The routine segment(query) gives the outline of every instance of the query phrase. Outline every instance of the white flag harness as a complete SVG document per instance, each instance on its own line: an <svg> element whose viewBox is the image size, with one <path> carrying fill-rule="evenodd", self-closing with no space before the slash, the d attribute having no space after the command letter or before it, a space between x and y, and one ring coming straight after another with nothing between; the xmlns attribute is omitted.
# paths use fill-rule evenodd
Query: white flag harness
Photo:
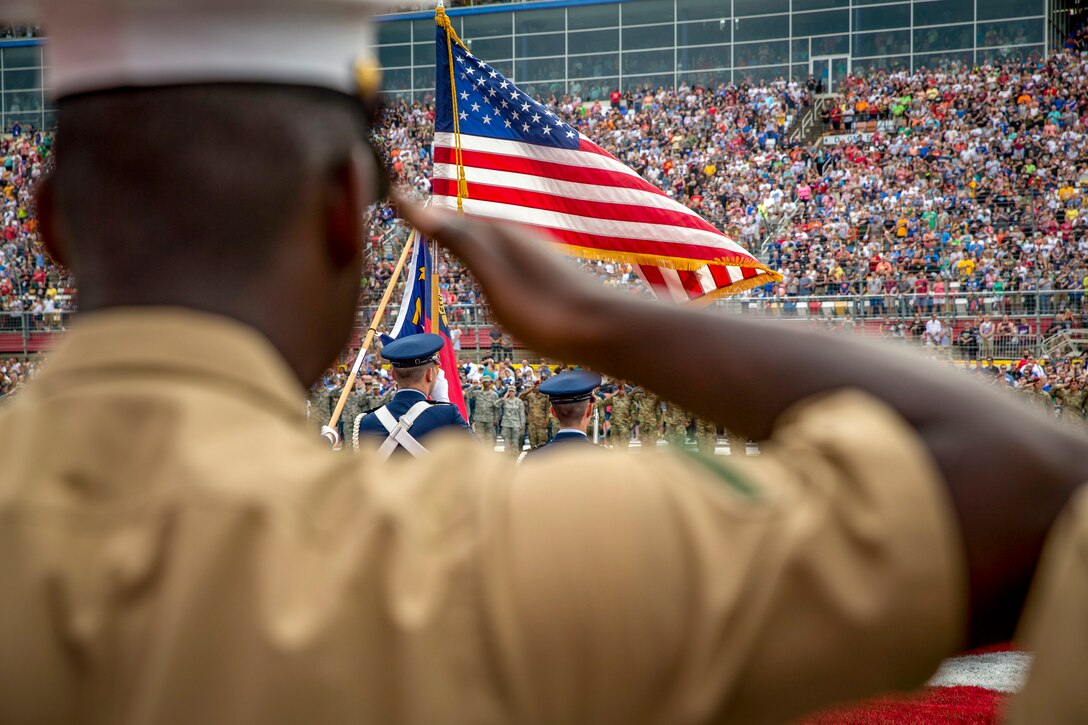
<svg viewBox="0 0 1088 725"><path fill-rule="evenodd" d="M418 458L429 454L428 450L415 438L410 434L410 430L414 423L421 414L433 405L428 401L420 401L415 404L397 421L385 405L373 412L389 434L377 452L381 460L387 460L398 446L402 447L413 456ZM358 437L358 428L363 416L359 416L355 423L355 434L353 438L353 447L356 452L359 448Z"/></svg>

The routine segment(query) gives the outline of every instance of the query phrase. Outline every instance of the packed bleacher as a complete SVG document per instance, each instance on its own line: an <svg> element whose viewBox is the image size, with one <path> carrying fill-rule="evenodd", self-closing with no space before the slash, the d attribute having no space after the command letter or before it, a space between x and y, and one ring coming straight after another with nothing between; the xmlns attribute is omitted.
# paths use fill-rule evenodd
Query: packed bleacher
<svg viewBox="0 0 1088 725"><path fill-rule="evenodd" d="M1088 55L1083 34L1047 59L1015 59L976 68L952 67L930 72L882 71L850 78L830 95L812 79L624 91L590 99L574 94L543 99L565 120L683 204L690 206L783 274L782 282L742 293L744 300L771 314L802 318L836 329L930 343L962 359L1013 358L1060 331L1086 327L1084 297L1088 282L1088 244L1083 217L1088 181ZM20 129L20 135L0 139L3 162L0 256L0 311L31 311L36 327L60 326L75 294L67 274L49 261L37 245L29 186L42 172L51 138L33 129ZM379 140L399 186L422 199L430 192L433 106L402 101L388 108ZM406 233L388 206L372 210L368 273L362 284L362 309L375 304L385 288ZM442 259L439 269L442 291L452 322L486 335L486 310L475 283L454 259ZM605 284L642 295L650 292L630 264L575 261ZM810 111L828 134L811 140L796 133L799 118ZM940 336L925 337L926 322L935 314L944 326Z"/></svg>

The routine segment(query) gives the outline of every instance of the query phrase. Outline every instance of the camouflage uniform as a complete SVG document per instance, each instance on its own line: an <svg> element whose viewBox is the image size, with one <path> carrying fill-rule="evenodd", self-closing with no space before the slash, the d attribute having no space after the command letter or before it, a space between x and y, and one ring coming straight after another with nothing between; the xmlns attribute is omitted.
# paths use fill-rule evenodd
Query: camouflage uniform
<svg viewBox="0 0 1088 725"><path fill-rule="evenodd" d="M365 406L367 394L363 388L357 388L349 394L339 420L344 450L352 450L351 441L353 434L353 427L357 417L368 410Z"/></svg>
<svg viewBox="0 0 1088 725"><path fill-rule="evenodd" d="M336 402L332 394L322 383L312 388L307 407L307 416L312 427L319 432L323 426L327 425Z"/></svg>
<svg viewBox="0 0 1088 725"><path fill-rule="evenodd" d="M496 437L495 426L500 398L492 387L484 388L472 389L470 394L475 403L472 422L475 431L482 441L493 449L495 444Z"/></svg>
<svg viewBox="0 0 1088 725"><path fill-rule="evenodd" d="M689 413L674 403L666 402L666 407L664 415L665 436L671 448L683 448L687 437L687 428L691 418Z"/></svg>
<svg viewBox="0 0 1088 725"><path fill-rule="evenodd" d="M717 441L717 425L701 417L696 417L696 439L698 450L702 453L710 455L714 455Z"/></svg>
<svg viewBox="0 0 1088 725"><path fill-rule="evenodd" d="M1061 416L1062 420L1083 426L1085 423L1085 401L1088 396L1088 391L1079 388L1075 389L1063 388L1058 390L1055 396L1060 403L1061 407Z"/></svg>
<svg viewBox="0 0 1088 725"><path fill-rule="evenodd" d="M525 430L526 416L525 403L517 397L510 398L504 397L498 402L500 415L502 435L505 443L505 451L516 459L522 451Z"/></svg>
<svg viewBox="0 0 1088 725"><path fill-rule="evenodd" d="M528 424L528 431L531 449L535 449L546 444L550 439L549 423L550 411L550 402L547 396L538 390L538 384L523 392L520 397L525 404Z"/></svg>
<svg viewBox="0 0 1088 725"><path fill-rule="evenodd" d="M1030 385L1021 389L1020 392L1027 397L1028 401L1039 410L1049 417L1053 417L1055 412L1054 400L1048 391L1038 390L1033 386Z"/></svg>
<svg viewBox="0 0 1088 725"><path fill-rule="evenodd" d="M642 449L648 452L656 451L657 442L660 435L661 418L660 407L660 399L656 394L641 388L634 396L638 405L639 438Z"/></svg>
<svg viewBox="0 0 1088 725"><path fill-rule="evenodd" d="M610 431L613 446L622 449L627 449L630 443L632 427L635 420L635 405L633 397L625 392L626 388L622 387L610 399L611 408Z"/></svg>

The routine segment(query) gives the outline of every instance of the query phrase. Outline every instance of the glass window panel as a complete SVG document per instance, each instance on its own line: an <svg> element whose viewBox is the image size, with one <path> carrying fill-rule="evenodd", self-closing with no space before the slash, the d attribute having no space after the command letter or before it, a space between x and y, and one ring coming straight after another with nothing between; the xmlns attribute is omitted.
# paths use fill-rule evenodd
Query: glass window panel
<svg viewBox="0 0 1088 725"><path fill-rule="evenodd" d="M1035 43L1043 42L1044 20L1040 18L1035 20L1027 20L977 23L977 42L978 46L994 47Z"/></svg>
<svg viewBox="0 0 1088 725"><path fill-rule="evenodd" d="M971 67L975 58L972 50L943 53L915 54L913 60L913 65L915 70L923 68L930 70L939 69Z"/></svg>
<svg viewBox="0 0 1088 725"><path fill-rule="evenodd" d="M674 84L674 75L670 73L669 74L653 75L647 75L624 77L623 84L625 90L639 91L644 90L656 90L662 88L671 88Z"/></svg>
<svg viewBox="0 0 1088 725"><path fill-rule="evenodd" d="M969 48L973 47L973 23L960 25L925 28L914 30L914 52L918 53Z"/></svg>
<svg viewBox="0 0 1088 725"><path fill-rule="evenodd" d="M414 100L427 105L433 105L435 100L434 89L422 89L424 90L417 89L412 95Z"/></svg>
<svg viewBox="0 0 1088 725"><path fill-rule="evenodd" d="M566 51L566 39L564 33L552 33L554 34L515 36L516 57L529 57L563 55Z"/></svg>
<svg viewBox="0 0 1088 725"><path fill-rule="evenodd" d="M412 65L412 45L394 45L392 46L379 46L378 51L379 61L384 68L402 66L408 66Z"/></svg>
<svg viewBox="0 0 1088 725"><path fill-rule="evenodd" d="M848 34L841 34L839 35L824 37L815 37L811 39L811 57L830 55L849 55L850 51L850 39Z"/></svg>
<svg viewBox="0 0 1088 725"><path fill-rule="evenodd" d="M570 51L577 52L591 51L598 52L615 51L619 49L619 30L614 29L570 33L568 35L568 46Z"/></svg>
<svg viewBox="0 0 1088 725"><path fill-rule="evenodd" d="M513 78L514 64L512 60L502 60L504 61L488 62L488 63L493 69L497 71L505 77L509 78Z"/></svg>
<svg viewBox="0 0 1088 725"><path fill-rule="evenodd" d="M823 35L835 33L849 33L849 10L836 10L827 12L794 13L792 23L792 33L794 37L809 35Z"/></svg>
<svg viewBox="0 0 1088 725"><path fill-rule="evenodd" d="M412 28L413 37L412 41L417 43L422 42L429 42L433 43L436 36L436 26L433 19L418 19L409 22ZM459 19L451 17L457 31L460 35L459 24Z"/></svg>
<svg viewBox="0 0 1088 725"><path fill-rule="evenodd" d="M801 39L797 40L793 40L791 44L791 62L807 62L809 59L809 39Z"/></svg>
<svg viewBox="0 0 1088 725"><path fill-rule="evenodd" d="M978 21L987 20L1044 15L1044 0L978 0L977 17Z"/></svg>
<svg viewBox="0 0 1088 725"><path fill-rule="evenodd" d="M785 38L789 38L789 15L775 15L774 16L741 18L737 18L734 22L734 42Z"/></svg>
<svg viewBox="0 0 1088 725"><path fill-rule="evenodd" d="M893 71L909 69L909 56L897 56L893 57L889 57L855 60L852 61L851 68L851 72L857 75L864 76L877 71Z"/></svg>
<svg viewBox="0 0 1088 725"><path fill-rule="evenodd" d="M3 67L7 69L34 67L42 65L42 51L40 46L26 46L24 47L18 47L4 48L2 52L3 58Z"/></svg>
<svg viewBox="0 0 1088 725"><path fill-rule="evenodd" d="M42 116L40 112L32 113L17 113L6 116L5 121L5 130L10 130L13 125L17 122L22 126L24 133L31 128L36 128L41 124Z"/></svg>
<svg viewBox="0 0 1088 725"><path fill-rule="evenodd" d="M554 79L561 79L565 77L565 65L563 57L539 60L515 61L515 78L519 85L526 82L530 82Z"/></svg>
<svg viewBox="0 0 1088 725"><path fill-rule="evenodd" d="M670 25L648 26L633 28L623 28L622 33L622 47L624 51L631 49L654 48L670 47L674 45L674 26Z"/></svg>
<svg viewBox="0 0 1088 725"><path fill-rule="evenodd" d="M847 8L850 4L849 0L793 0L792 5L793 12L812 10L831 9L840 8Z"/></svg>
<svg viewBox="0 0 1088 725"><path fill-rule="evenodd" d="M621 9L622 22L623 26L668 22L674 21L674 0L633 0L622 4Z"/></svg>
<svg viewBox="0 0 1088 725"><path fill-rule="evenodd" d="M1039 45L1032 46L1009 46L1000 48L982 49L977 50L977 62L981 64L996 64L1014 62L1023 62L1029 60L1035 60L1042 56L1043 46Z"/></svg>
<svg viewBox="0 0 1088 725"><path fill-rule="evenodd" d="M504 12L502 13L489 13L464 16L464 32L460 34L462 38L474 38L501 35L512 35L512 19L513 13Z"/></svg>
<svg viewBox="0 0 1088 725"><path fill-rule="evenodd" d="M560 31L565 31L565 10L562 8L552 9L522 11L514 13L515 34Z"/></svg>
<svg viewBox="0 0 1088 725"><path fill-rule="evenodd" d="M403 102L409 103L413 100L411 92L406 90L401 91L383 91L382 94L383 101L388 105L394 105Z"/></svg>
<svg viewBox="0 0 1088 725"><path fill-rule="evenodd" d="M677 53L677 69L682 71L693 70L700 70L716 68L729 68L732 64L732 47L726 43L721 45L686 48L678 48Z"/></svg>
<svg viewBox="0 0 1088 725"><path fill-rule="evenodd" d="M791 79L800 82L806 80L810 74L808 65L804 65L794 64L790 69Z"/></svg>
<svg viewBox="0 0 1088 725"><path fill-rule="evenodd" d="M388 90L410 89L412 82L412 70L408 68L403 69L387 70L383 71L383 89Z"/></svg>
<svg viewBox="0 0 1088 725"><path fill-rule="evenodd" d="M734 68L745 68L760 65L767 65L788 63L789 57L789 41L776 41L759 43L739 44L734 44Z"/></svg>
<svg viewBox="0 0 1088 725"><path fill-rule="evenodd" d="M417 88L435 88L435 68L433 64L425 67L418 67L413 69L414 85Z"/></svg>
<svg viewBox="0 0 1088 725"><path fill-rule="evenodd" d="M854 9L853 31L865 31L882 29L909 28L911 24L911 6L908 2L896 5L881 7Z"/></svg>
<svg viewBox="0 0 1088 725"><path fill-rule="evenodd" d="M710 20L686 23L677 24L677 45L702 45L729 42L732 23L727 20Z"/></svg>
<svg viewBox="0 0 1088 725"><path fill-rule="evenodd" d="M948 24L973 21L975 0L918 0L914 5L914 25L925 25Z"/></svg>
<svg viewBox="0 0 1088 725"><path fill-rule="evenodd" d="M886 5L892 2L900 2L903 0L853 0L853 7L877 5Z"/></svg>
<svg viewBox="0 0 1088 725"><path fill-rule="evenodd" d="M42 73L40 69L28 69L24 70L7 71L4 73L3 84L4 90L9 91L34 89L42 87Z"/></svg>
<svg viewBox="0 0 1088 725"><path fill-rule="evenodd" d="M434 42L427 42L423 43L416 43L412 45L413 53L413 65L425 65L427 64L434 65L436 61L436 46Z"/></svg>
<svg viewBox="0 0 1088 725"><path fill-rule="evenodd" d="M489 63L493 59L503 59L512 57L513 49L512 37L501 37L497 38L489 38L466 41L475 56Z"/></svg>
<svg viewBox="0 0 1088 725"><path fill-rule="evenodd" d="M55 129L56 125L56 113L52 111L47 111L44 115L44 120L45 128L49 130Z"/></svg>
<svg viewBox="0 0 1088 725"><path fill-rule="evenodd" d="M756 83L764 81L769 83L781 79L785 79L789 73L789 66L773 66L762 68L754 68L736 72L736 76L751 83Z"/></svg>
<svg viewBox="0 0 1088 725"><path fill-rule="evenodd" d="M543 102L548 103L552 101L555 97L562 96L565 92L565 83L562 80L539 83L530 83L521 87L522 91L528 95Z"/></svg>
<svg viewBox="0 0 1088 725"><path fill-rule="evenodd" d="M583 80L573 80L568 83L568 92L573 96L579 97L585 101L606 100L609 96L611 91L619 87L618 77Z"/></svg>
<svg viewBox="0 0 1088 725"><path fill-rule="evenodd" d="M854 33L853 56L860 57L886 55L896 55L910 52L910 34L905 32L899 33L879 32L875 33Z"/></svg>
<svg viewBox="0 0 1088 725"><path fill-rule="evenodd" d="M571 7L567 9L568 30L619 26L619 12L617 4L594 5Z"/></svg>
<svg viewBox="0 0 1088 725"><path fill-rule="evenodd" d="M592 78L617 75L619 71L619 56L615 53L607 53L591 55L573 55L568 57L568 77Z"/></svg>
<svg viewBox="0 0 1088 725"><path fill-rule="evenodd" d="M686 73L679 75L678 83L686 83L690 86L701 86L711 89L715 89L724 84L728 84L731 80L731 74L729 70L717 70L713 71L709 71Z"/></svg>
<svg viewBox="0 0 1088 725"><path fill-rule="evenodd" d="M744 16L770 14L775 13L788 13L790 9L790 0L733 0L733 7L735 16L740 17Z"/></svg>
<svg viewBox="0 0 1088 725"><path fill-rule="evenodd" d="M640 52L625 52L622 57L622 75L661 73L662 72L671 72L675 69L674 53L672 49L667 50L660 50Z"/></svg>
<svg viewBox="0 0 1088 725"><path fill-rule="evenodd" d="M677 20L711 19L729 19L729 4L721 0L677 0Z"/></svg>
<svg viewBox="0 0 1088 725"><path fill-rule="evenodd" d="M24 113L34 111L40 111L42 108L43 98L42 91L24 91L4 93L4 111L7 113Z"/></svg>
<svg viewBox="0 0 1088 725"><path fill-rule="evenodd" d="M384 44L407 43L412 41L411 32L411 23L406 21L399 21L395 22L384 22L378 23L378 44Z"/></svg>

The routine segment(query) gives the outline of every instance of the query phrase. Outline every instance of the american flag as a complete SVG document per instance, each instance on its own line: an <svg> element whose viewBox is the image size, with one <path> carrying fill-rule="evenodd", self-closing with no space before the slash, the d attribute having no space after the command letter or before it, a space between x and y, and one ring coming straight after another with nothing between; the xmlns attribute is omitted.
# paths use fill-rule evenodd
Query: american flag
<svg viewBox="0 0 1088 725"><path fill-rule="evenodd" d="M737 293L781 278L700 216L639 176L455 41L452 45L453 91L445 29L437 28L436 109L432 188L435 205L458 208L459 155L469 193L462 200L464 213L479 217L517 222L544 232L575 256L636 264L643 279L663 298L682 302Z"/></svg>

